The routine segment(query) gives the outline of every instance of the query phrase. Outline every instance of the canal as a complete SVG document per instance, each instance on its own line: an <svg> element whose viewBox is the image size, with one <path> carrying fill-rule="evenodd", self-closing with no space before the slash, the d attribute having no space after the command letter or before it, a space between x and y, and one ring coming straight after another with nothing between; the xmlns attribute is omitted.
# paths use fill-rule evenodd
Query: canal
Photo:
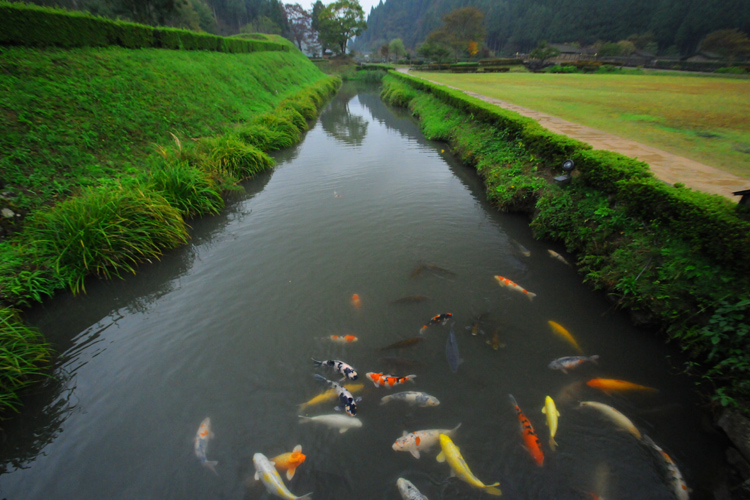
<svg viewBox="0 0 750 500"><path fill-rule="evenodd" d="M672 458L692 490L691 498L709 498L723 470L723 449L693 389L693 381L681 374L682 356L653 332L636 327L602 295L583 283L575 268L550 256L549 249L574 262L559 244L533 240L526 216L500 213L486 202L481 178L452 157L445 144L427 141L407 112L387 108L373 88L342 87L300 144L276 155L277 169L247 182L221 215L192 221L192 242L122 281L88 281L86 296L61 294L28 314L60 353L54 379L31 396L21 416L3 423L4 441L0 458L0 498L14 499L270 499L254 476L253 457L258 452L271 458L301 445L305 460L287 486L296 496L312 492L315 499L397 499L396 479L407 478L430 500L490 498L488 494L450 475L449 464L436 462L439 446L416 457L391 447L404 431L458 428L452 438L472 472L487 485L498 481L506 499L532 499L671 499L674 486L663 459L653 449L592 407L579 407L579 401L596 401L617 409ZM344 432L298 417L337 414L334 401L299 407L325 389L313 374L337 381L342 377L310 360L343 360L359 371L357 416L362 425ZM539 467L525 446L511 393L538 435L545 461ZM193 450L196 431L207 416L214 436L208 441L207 460L217 462L215 473L201 463ZM380 398L403 391L422 391L440 400L438 406L420 407ZM624 380L656 390L604 391L586 384L595 378ZM581 354L598 357L564 373L547 367L554 359ZM367 372L417 377L392 389L373 386ZM546 395L552 397L560 414L553 452L544 408ZM449 366L447 342L452 328L460 364ZM512 280L536 297L499 285L496 274ZM448 321L423 328L436 314L452 313ZM330 336L355 335L357 342L337 343ZM571 337L555 333L549 322L560 324ZM408 347L384 349L395 343L415 338Z"/></svg>

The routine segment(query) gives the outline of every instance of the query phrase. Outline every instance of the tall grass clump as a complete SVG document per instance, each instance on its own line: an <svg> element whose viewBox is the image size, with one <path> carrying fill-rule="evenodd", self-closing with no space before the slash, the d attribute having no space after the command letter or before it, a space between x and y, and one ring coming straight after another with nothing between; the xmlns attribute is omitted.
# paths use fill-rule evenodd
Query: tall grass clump
<svg viewBox="0 0 750 500"><path fill-rule="evenodd" d="M31 385L40 377L45 376L44 368L50 361L52 352L50 345L44 342L41 334L36 330L24 325L20 319L17 311L9 308L0 308L0 413L9 410L18 411L20 406L19 392Z"/></svg>
<svg viewBox="0 0 750 500"><path fill-rule="evenodd" d="M209 214L217 214L224 208L224 202L215 182L211 178L208 173L192 166L186 161L169 161L165 160L153 166L149 172L148 187L157 192L173 207L179 210L183 217L188 218Z"/></svg>
<svg viewBox="0 0 750 500"><path fill-rule="evenodd" d="M298 95L291 98L287 98L280 103L279 108L284 109L290 109L297 112L306 120L311 120L317 117L317 113L318 109L316 105L309 97ZM304 128L307 129L307 123Z"/></svg>
<svg viewBox="0 0 750 500"><path fill-rule="evenodd" d="M237 136L230 134L225 134L220 136L201 138L199 148L205 152L207 162L201 166L211 173L224 177L230 176L238 180L244 180L273 167L274 163L273 159L262 151L251 145L244 142Z"/></svg>
<svg viewBox="0 0 750 500"><path fill-rule="evenodd" d="M186 225L179 211L171 206L162 196L154 192L121 186L114 187L87 188L81 195L70 198L54 207L36 212L27 227L25 237L38 261L46 262L57 274L62 276L74 292L84 290L84 278L91 274L107 277L120 276L124 272L134 272L138 263L160 257L163 251L187 242L188 236Z"/></svg>

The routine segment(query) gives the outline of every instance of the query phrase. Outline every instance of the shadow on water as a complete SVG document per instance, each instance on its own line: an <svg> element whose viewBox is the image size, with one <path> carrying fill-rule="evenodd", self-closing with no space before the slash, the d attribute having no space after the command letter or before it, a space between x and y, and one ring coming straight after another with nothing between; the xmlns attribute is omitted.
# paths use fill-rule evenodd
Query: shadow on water
<svg viewBox="0 0 750 500"><path fill-rule="evenodd" d="M89 278L86 283L86 293L77 296L68 291L59 292L54 298L34 307L25 313L25 320L41 330L58 355L52 366L52 377L25 395L23 412L0 423L2 446L0 450L0 475L10 470L28 468L45 448L62 432L64 421L78 410L76 394L76 371L98 352L107 348L99 344L103 333L118 326L118 322L127 314L146 313L159 299L173 290L176 283L193 265L197 257L196 247L210 245L233 236L224 230L232 222L252 215L245 211L246 202L262 191L274 173L265 172L242 184L242 190L226 193L224 211L219 214L189 221L191 240L189 244L165 253L161 260L140 266L136 275L112 280Z"/></svg>

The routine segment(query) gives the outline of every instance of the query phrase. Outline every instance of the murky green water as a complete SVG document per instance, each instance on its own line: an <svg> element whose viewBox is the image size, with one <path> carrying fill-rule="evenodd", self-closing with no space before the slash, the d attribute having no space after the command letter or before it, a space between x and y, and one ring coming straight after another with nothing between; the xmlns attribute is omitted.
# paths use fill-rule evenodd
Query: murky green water
<svg viewBox="0 0 750 500"><path fill-rule="evenodd" d="M88 296L54 298L30 316L62 354L55 381L31 398L21 418L4 423L0 496L9 499L225 499L269 498L263 487L253 480L252 456L259 451L271 458L300 444L307 458L287 487L298 496L311 491L316 499L396 499L396 478L405 476L430 499L490 498L484 493L450 476L449 465L435 461L436 451L424 453L419 460L390 448L403 432L461 425L454 439L475 476L487 483L499 481L506 499L590 498L589 491L610 499L670 499L670 485L659 460L647 447L594 412L576 408L576 400L594 400L616 407L672 456L693 491L691 498L708 498L721 471L722 451L696 403L691 381L677 374L677 352L647 331L637 329L600 294L585 286L573 268L549 257L548 248L565 254L559 246L533 240L525 217L497 213L485 202L482 184L473 170L459 165L441 145L424 140L412 119L386 108L375 92L344 89L329 105L301 144L278 155L278 169L249 183L224 214L193 222L192 243L125 281L88 283ZM311 358L344 360L358 369L363 387L358 416L363 426L345 433L298 421L298 406L322 391L313 372L338 380L332 373L314 368ZM418 376L406 389L426 392L440 399L439 407L415 408L394 402L380 406L380 397L402 390L377 388L364 378L366 371ZM599 365L587 364L566 375L546 368L554 358L578 354L569 343L552 333L547 321L559 322L573 335L586 354L599 354ZM544 466L538 467L526 451L508 394L513 394L541 438ZM657 388L659 393L603 393L584 384L594 377L621 379ZM206 455L217 462L216 475L200 464L192 449L199 422L209 416L214 434ZM421 343L402 350L378 351L385 346L414 336L432 316L452 312L452 322L428 328ZM554 397L560 413L556 452L551 452L542 408L546 395ZM453 324L462 363L453 374L446 359L446 339ZM504 275L538 296L534 300L499 286L493 275ZM356 343L340 346L322 338L345 333L359 337ZM308 416L334 413L332 402L305 409ZM390 302L416 294L429 299L399 306ZM480 332L474 337L468 328L481 316ZM352 294L359 294L361 308L351 304ZM496 334L497 350L488 344Z"/></svg>

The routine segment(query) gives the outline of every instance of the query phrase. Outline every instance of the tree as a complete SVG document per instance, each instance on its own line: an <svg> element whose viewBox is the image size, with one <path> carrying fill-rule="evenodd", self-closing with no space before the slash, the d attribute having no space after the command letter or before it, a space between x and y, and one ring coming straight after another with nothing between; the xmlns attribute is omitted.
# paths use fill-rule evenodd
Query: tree
<svg viewBox="0 0 750 500"><path fill-rule="evenodd" d="M445 15L442 19L445 24L443 28L447 35L448 40L451 46L458 52L468 51L471 43L483 43L485 38L484 13L474 7L465 7L453 11Z"/></svg>
<svg viewBox="0 0 750 500"><path fill-rule="evenodd" d="M708 34L701 43L701 49L719 54L723 57L732 60L750 56L750 39L748 35L737 29L722 29Z"/></svg>
<svg viewBox="0 0 750 500"><path fill-rule="evenodd" d="M299 49L302 50L302 43L308 44L311 36L311 14L298 3L294 4L286 4L284 7L289 25L289 33L291 40L297 43Z"/></svg>
<svg viewBox="0 0 750 500"><path fill-rule="evenodd" d="M385 43L387 44L384 44L380 47L379 52L382 56L383 57L385 62L389 62L390 50L389 44Z"/></svg>
<svg viewBox="0 0 750 500"><path fill-rule="evenodd" d="M326 46L339 48L339 54L345 54L346 50L346 45L349 39L362 33L367 26L364 17L364 12L357 0L338 0L325 7L319 16L319 35L321 40Z"/></svg>
<svg viewBox="0 0 750 500"><path fill-rule="evenodd" d="M540 42L536 48L530 52L529 57L539 61L539 65L542 66L546 60L556 57L560 54L560 51L556 48L550 46L545 42Z"/></svg>
<svg viewBox="0 0 750 500"><path fill-rule="evenodd" d="M396 38L391 41L388 45L390 54L394 56L396 61L407 53L403 42L400 38Z"/></svg>

